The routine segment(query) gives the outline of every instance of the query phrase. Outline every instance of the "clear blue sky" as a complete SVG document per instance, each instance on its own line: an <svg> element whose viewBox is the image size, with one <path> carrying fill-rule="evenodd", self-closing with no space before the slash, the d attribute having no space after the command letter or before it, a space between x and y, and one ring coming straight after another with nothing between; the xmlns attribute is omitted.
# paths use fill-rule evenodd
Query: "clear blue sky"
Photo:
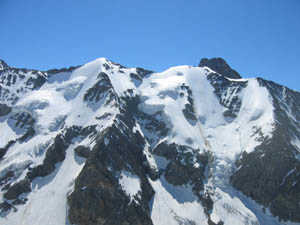
<svg viewBox="0 0 300 225"><path fill-rule="evenodd" d="M127 0L56 0L0 0L0 57L12 66L41 69L57 68L82 64L99 57L105 57L126 66L138 66L157 71L161 71L171 66L184 64L197 65L201 57L222 57L235 69L245 77L261 76L300 91L300 0L294 0L193 0L163 0L159 1Z"/></svg>

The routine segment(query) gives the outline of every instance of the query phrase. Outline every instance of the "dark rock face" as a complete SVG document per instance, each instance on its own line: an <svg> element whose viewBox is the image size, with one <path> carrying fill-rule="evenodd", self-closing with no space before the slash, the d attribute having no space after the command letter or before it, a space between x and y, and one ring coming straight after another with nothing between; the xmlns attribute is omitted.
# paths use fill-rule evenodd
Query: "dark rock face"
<svg viewBox="0 0 300 225"><path fill-rule="evenodd" d="M104 98L107 91L112 89L112 85L107 74L103 72L101 72L98 76L99 81L91 88L88 90L84 96L84 100L87 101L92 101L97 102Z"/></svg>
<svg viewBox="0 0 300 225"><path fill-rule="evenodd" d="M300 209L299 205L300 193L300 169L299 164L293 169L292 170L287 177L285 177L284 183L281 187L278 194L271 204L270 207L271 212L275 215L279 215L280 218L284 220L291 220L299 223L300 219L299 211Z"/></svg>
<svg viewBox="0 0 300 225"><path fill-rule="evenodd" d="M229 66L224 59L220 58L212 58L210 59L205 58L201 59L199 66L202 67L206 66L218 73L229 78L236 79L240 79L241 77L238 73Z"/></svg>
<svg viewBox="0 0 300 225"><path fill-rule="evenodd" d="M271 140L267 140L253 152L249 154L245 153L237 164L241 168L231 176L231 181L233 186L242 191L246 195L250 197L266 207L270 207L272 213L282 219L286 220L290 220L295 222L299 222L299 207L300 191L299 187L300 177L300 163L294 157L294 156L290 150L294 147L287 144L278 133ZM277 130L276 133L281 131Z"/></svg>
<svg viewBox="0 0 300 225"><path fill-rule="evenodd" d="M77 146L74 150L78 156L85 158L88 158L90 153L90 151L89 147L84 146L80 145L81 146Z"/></svg>
<svg viewBox="0 0 300 225"><path fill-rule="evenodd" d="M1 160L8 150L14 143L15 145L16 140L12 140L10 141L2 148L0 148L0 160Z"/></svg>
<svg viewBox="0 0 300 225"><path fill-rule="evenodd" d="M154 72L149 70L148 70L138 67L136 69L137 74L142 78L143 78L152 73Z"/></svg>
<svg viewBox="0 0 300 225"><path fill-rule="evenodd" d="M0 185L2 185L6 183L7 183L7 181L13 177L14 177L15 174L14 171L10 170L6 172L4 176L0 179Z"/></svg>
<svg viewBox="0 0 300 225"><path fill-rule="evenodd" d="M139 133L134 133L128 127L132 127L134 121L127 121L120 117L115 121L114 125L106 130L98 136L97 143L90 153L85 165L79 176L77 177L74 190L68 198L69 206L69 218L71 223L82 225L89 224L89 225L104 224L108 225L121 224L140 224L151 225L152 223L150 216L149 202L153 196L154 192L147 179L147 166L145 166L146 159L143 153L144 140ZM119 183L120 175L121 171L127 171L140 179L141 190L138 195L134 196L134 200L130 200L130 197L122 189Z"/></svg>
<svg viewBox="0 0 300 225"><path fill-rule="evenodd" d="M168 182L174 185L192 184L196 194L203 189L203 181L205 178L204 173L208 162L208 158L206 154L197 154L198 151L186 146L179 146L175 144L168 145L168 144L163 142L154 149L154 153L158 155L162 156L170 160L170 161L165 170L164 176Z"/></svg>
<svg viewBox="0 0 300 225"><path fill-rule="evenodd" d="M139 124L144 132L153 134L151 138L145 137L149 143L154 145L156 142L158 138L162 138L166 136L170 130L170 127L168 127L164 120L164 112L160 111L154 114L155 115L150 115L143 112L138 109L138 105L142 102L140 96L126 96L128 97L123 97L122 100L125 103L123 107L124 109L127 113L128 118L135 118L135 119Z"/></svg>
<svg viewBox="0 0 300 225"><path fill-rule="evenodd" d="M9 200L12 200L18 198L19 195L23 193L26 193L31 191L31 185L29 180L27 179L25 179L11 186L8 190L4 195L5 198Z"/></svg>
<svg viewBox="0 0 300 225"><path fill-rule="evenodd" d="M139 224L152 225L150 213L149 203L153 196L154 192L148 180L147 176L150 172L146 157L143 152L145 145L145 140L138 131L133 131L136 121L133 116L134 111L129 110L138 106L135 104L138 100L133 97L124 98L121 100L114 94L115 101L121 112L115 119L112 126L109 127L97 134L96 144L87 155L87 150L75 149L80 154L86 156L87 159L84 167L79 175L76 179L74 190L68 198L69 208L69 219L71 223L82 225L94 225L103 224L107 225L122 224ZM141 190L134 196L129 196L122 188L119 182L121 174L125 171L139 179ZM99 78L103 81L99 87L109 87L105 91L109 90L114 92L109 80L105 78L105 74L101 74ZM107 118L104 116L98 120Z"/></svg>
<svg viewBox="0 0 300 225"><path fill-rule="evenodd" d="M45 176L49 174L54 171L55 167L55 164L64 160L65 158L65 152L69 144L64 139L63 135L57 135L55 139L53 144L49 147L46 153L46 156L42 164L38 166L31 169L27 176L30 180L32 180L37 177L40 176Z"/></svg>
<svg viewBox="0 0 300 225"><path fill-rule="evenodd" d="M187 99L188 103L186 105L185 103L185 108L183 109L183 113L185 117L190 124L195 125L197 119L195 115L194 108L194 101L192 97L192 92L188 86L184 85L182 85L181 88L183 92L180 93L181 98L182 97L186 95L187 95Z"/></svg>
<svg viewBox="0 0 300 225"><path fill-rule="evenodd" d="M227 117L235 118L239 111L240 111L241 103L241 97L240 99L239 94L247 85L247 81L241 81L237 82L233 81L229 81L229 80L220 75L215 73L211 73L207 77L213 87L214 87L215 91L214 91L219 100L220 104L227 108L229 110L224 112L226 118Z"/></svg>
<svg viewBox="0 0 300 225"><path fill-rule="evenodd" d="M0 117L3 116L4 116L10 113L11 111L11 107L10 107L5 104L1 104L0 102Z"/></svg>
<svg viewBox="0 0 300 225"><path fill-rule="evenodd" d="M231 180L233 186L240 190L246 195L250 197L266 207L269 207L272 213L282 219L296 222L300 222L300 217L299 215L300 207L299 203L300 199L300 162L294 156L299 152L291 143L292 137L300 135L298 131L300 125L287 115L284 108L288 107L294 110L293 115L299 115L300 103L300 95L288 89L284 90L283 86L275 85L274 83L259 79L259 83L267 88L272 96L275 109L275 117L277 121L274 129L272 138L266 138L262 140L262 144L249 154L244 153L237 162L238 170L232 175ZM284 105L281 103L282 93L289 99Z"/></svg>
<svg viewBox="0 0 300 225"><path fill-rule="evenodd" d="M49 74L53 74L65 72L71 72L75 70L81 66L72 66L68 68L55 69L51 69L46 71L45 72Z"/></svg>

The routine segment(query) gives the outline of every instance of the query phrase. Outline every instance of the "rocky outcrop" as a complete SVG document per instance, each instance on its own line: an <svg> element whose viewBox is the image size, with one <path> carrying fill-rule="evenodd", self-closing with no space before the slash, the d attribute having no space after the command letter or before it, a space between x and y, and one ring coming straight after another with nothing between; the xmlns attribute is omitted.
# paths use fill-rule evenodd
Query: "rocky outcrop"
<svg viewBox="0 0 300 225"><path fill-rule="evenodd" d="M180 94L181 97L187 96L187 102L189 103L186 103L184 108L182 112L183 112L183 114L189 123L191 123L191 125L195 125L196 121L197 121L197 117L195 116L194 107L194 101L192 97L192 92L189 87L183 84L181 87L182 92Z"/></svg>
<svg viewBox="0 0 300 225"><path fill-rule="evenodd" d="M11 111L11 107L10 107L5 104L0 104L0 117L3 116L4 116L10 113Z"/></svg>
<svg viewBox="0 0 300 225"><path fill-rule="evenodd" d="M214 92L218 98L221 105L222 105L228 109L224 112L224 117L228 119L230 121L236 117L240 109L242 101L241 102L240 94L243 89L247 86L247 81L238 81L238 82L231 80L226 79L225 77L215 73L210 73L207 77L211 84L214 88Z"/></svg>
<svg viewBox="0 0 300 225"><path fill-rule="evenodd" d="M26 179L21 180L20 182L16 183L10 187L6 193L4 195L5 198L9 200L13 200L18 198L18 196L24 193L27 193L31 191L31 185L30 180L25 178Z"/></svg>
<svg viewBox="0 0 300 225"><path fill-rule="evenodd" d="M76 180L74 191L68 198L69 208L69 218L71 223L82 225L88 224L93 225L98 225L102 224L109 225L120 224L124 225L135 224L140 224L151 225L152 223L150 216L149 202L154 194L153 190L147 179L147 163L145 155L143 153L143 147L145 143L139 132L133 133L132 130L134 124L132 120L124 120L125 117L121 116L116 119L113 126L108 128L98 135L97 143L90 153L84 167ZM141 190L135 196L131 196L123 189L119 182L122 171L127 171L135 176L139 179Z"/></svg>
<svg viewBox="0 0 300 225"><path fill-rule="evenodd" d="M67 148L69 145L69 143L65 141L64 136L60 134L61 135L56 136L54 142L47 150L45 158L42 164L36 167L30 169L30 170L27 175L27 177L31 180L39 176L45 176L49 174L54 171L55 167L55 164L64 160L65 158L65 152Z"/></svg>
<svg viewBox="0 0 300 225"><path fill-rule="evenodd" d="M52 69L45 71L46 73L50 75L60 73L67 72L71 72L75 70L81 66L72 66L68 68Z"/></svg>
<svg viewBox="0 0 300 225"><path fill-rule="evenodd" d="M84 158L88 158L90 154L90 148L85 146L80 145L78 146L74 149L74 150L77 155Z"/></svg>
<svg viewBox="0 0 300 225"><path fill-rule="evenodd" d="M208 67L214 71L226 77L234 79L240 79L241 77L239 73L238 73L229 66L224 59L220 58L210 58L212 59L202 58L199 64L200 67Z"/></svg>
<svg viewBox="0 0 300 225"><path fill-rule="evenodd" d="M193 149L187 146L183 146L175 144L169 144L165 142L161 142L153 151L154 154L165 158L169 160L169 162L165 169L164 174L165 177L168 182L174 185L192 184L196 195L198 195L201 190L203 190L203 181L205 178L205 169L208 163L208 154L204 153L200 154L199 150Z"/></svg>
<svg viewBox="0 0 300 225"><path fill-rule="evenodd" d="M84 96L84 101L94 102L94 103L106 98L107 96L106 103L107 105L114 96L114 91L111 83L109 78L107 74L103 72L102 72L98 74L97 78L99 79L97 83L94 86L87 90L87 91Z"/></svg>
<svg viewBox="0 0 300 225"><path fill-rule="evenodd" d="M244 152L241 157L237 162L238 170L232 175L231 180L233 186L240 190L246 195L257 201L265 207L268 207L273 214L282 220L300 222L299 212L300 208L299 202L300 200L300 161L294 156L300 153L292 143L292 137L299 135L299 124L287 114L283 107L288 107L294 110L293 115L300 115L300 95L279 85L260 79L259 80L260 84L268 88L273 99L273 104L275 108L275 114L276 122L272 137L262 139L262 144L256 147L254 151L248 154ZM282 105L282 94L289 99L286 103L288 105Z"/></svg>

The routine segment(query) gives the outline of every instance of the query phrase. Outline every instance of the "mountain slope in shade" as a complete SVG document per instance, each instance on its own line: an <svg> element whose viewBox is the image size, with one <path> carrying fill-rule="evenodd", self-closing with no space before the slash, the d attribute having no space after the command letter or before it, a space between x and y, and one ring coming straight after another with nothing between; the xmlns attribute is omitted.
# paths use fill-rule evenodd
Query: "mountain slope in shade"
<svg viewBox="0 0 300 225"><path fill-rule="evenodd" d="M11 68L4 61L0 62L0 224L14 225L27 224L63 225L67 224L88 225L104 224L109 225L121 224L188 225L206 224L210 225L235 224L269 225L300 224L300 93L261 78L244 79L221 58L201 60L199 67L185 66L173 67L161 73L157 73L140 68L125 68L102 57L84 65L67 69L43 71Z"/></svg>

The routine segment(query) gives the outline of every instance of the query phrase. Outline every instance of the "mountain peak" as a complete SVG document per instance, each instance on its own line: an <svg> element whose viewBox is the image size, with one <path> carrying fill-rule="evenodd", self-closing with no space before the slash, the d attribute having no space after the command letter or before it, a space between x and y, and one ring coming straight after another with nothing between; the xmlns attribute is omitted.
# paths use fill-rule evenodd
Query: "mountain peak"
<svg viewBox="0 0 300 225"><path fill-rule="evenodd" d="M10 67L0 60L0 224L13 225L22 223L35 225L96 224L183 225L226 225L230 224L275 225L300 224L300 124L300 94L262 78L250 79L228 79L240 77L222 58L201 59L200 67L188 66L175 66L157 73L140 68L128 68L104 58L99 58L82 66L48 71L29 70Z"/></svg>
<svg viewBox="0 0 300 225"><path fill-rule="evenodd" d="M0 70L2 70L9 67L4 61L0 59Z"/></svg>
<svg viewBox="0 0 300 225"><path fill-rule="evenodd" d="M223 58L217 57L219 58L212 58L210 59L206 58L202 58L199 65L200 67L204 67L204 66L208 67L218 73L229 78L238 79L242 78L241 77L240 74L231 68Z"/></svg>

